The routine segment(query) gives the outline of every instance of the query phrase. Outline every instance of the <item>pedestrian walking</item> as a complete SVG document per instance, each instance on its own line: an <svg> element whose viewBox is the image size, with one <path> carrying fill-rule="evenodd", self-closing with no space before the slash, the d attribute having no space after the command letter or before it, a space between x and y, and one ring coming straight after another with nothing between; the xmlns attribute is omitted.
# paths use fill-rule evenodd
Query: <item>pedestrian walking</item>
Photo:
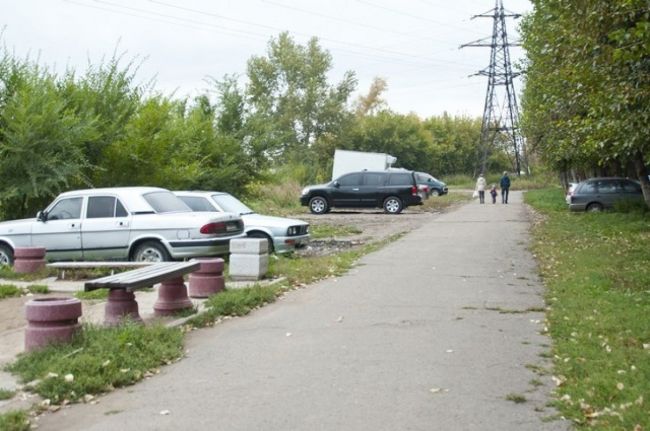
<svg viewBox="0 0 650 431"><path fill-rule="evenodd" d="M496 203L497 191L496 184L492 184L490 191L490 194L492 198L492 203L494 204Z"/></svg>
<svg viewBox="0 0 650 431"><path fill-rule="evenodd" d="M477 181L476 186L476 190L478 193L480 204L484 204L485 194L486 181L483 175L483 173L481 173L478 178Z"/></svg>
<svg viewBox="0 0 650 431"><path fill-rule="evenodd" d="M508 176L508 172L504 171L502 176L500 180L501 195L502 199L502 204L508 204L508 200L509 190L511 184L510 180Z"/></svg>

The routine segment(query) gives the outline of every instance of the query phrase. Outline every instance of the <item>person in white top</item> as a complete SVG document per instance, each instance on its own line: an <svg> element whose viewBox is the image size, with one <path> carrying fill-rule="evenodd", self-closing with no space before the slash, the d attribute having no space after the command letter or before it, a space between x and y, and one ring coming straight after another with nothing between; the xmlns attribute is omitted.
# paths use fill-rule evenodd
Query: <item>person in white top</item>
<svg viewBox="0 0 650 431"><path fill-rule="evenodd" d="M481 204L484 204L485 194L486 181L483 175L483 173L481 173L478 178L476 184L476 190L478 191L479 199Z"/></svg>

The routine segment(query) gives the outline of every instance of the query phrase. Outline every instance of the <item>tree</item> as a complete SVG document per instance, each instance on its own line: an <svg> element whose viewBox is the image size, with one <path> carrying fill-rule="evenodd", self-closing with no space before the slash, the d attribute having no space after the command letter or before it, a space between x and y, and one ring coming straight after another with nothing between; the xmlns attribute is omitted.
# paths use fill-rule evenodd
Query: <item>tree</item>
<svg viewBox="0 0 650 431"><path fill-rule="evenodd" d="M16 61L5 53L0 62L0 184L0 216L5 217L21 217L32 216L60 192L70 187L90 183L86 175L88 164L84 151L84 143L96 138L94 120L69 109L67 102L58 91L54 76L46 70L26 61Z"/></svg>
<svg viewBox="0 0 650 431"><path fill-rule="evenodd" d="M337 132L337 128L346 115L347 102L356 85L356 80L352 72L346 72L342 80L336 85L329 84L327 74L333 65L331 55L320 47L316 38L310 39L305 46L299 45L285 32L269 42L267 56L252 57L248 62L248 76L249 82L246 94L249 111L249 120L266 144L267 154L272 158L278 158L286 153L303 151L309 148L325 134Z"/></svg>
<svg viewBox="0 0 650 431"><path fill-rule="evenodd" d="M633 165L635 173L642 185L646 202L650 207L650 183L647 176L646 162L650 159L650 42L650 11L647 0L584 0L572 2L561 0L533 0L534 10L524 21L522 27L523 42L527 52L525 89L522 102L524 130L535 149L547 162L559 170L571 167L598 166L605 170L609 167Z"/></svg>

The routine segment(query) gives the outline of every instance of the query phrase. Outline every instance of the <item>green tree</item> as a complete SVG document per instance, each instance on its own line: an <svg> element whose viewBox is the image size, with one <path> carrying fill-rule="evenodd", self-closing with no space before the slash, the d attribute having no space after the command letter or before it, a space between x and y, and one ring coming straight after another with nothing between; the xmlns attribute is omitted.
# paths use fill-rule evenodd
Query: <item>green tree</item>
<svg viewBox="0 0 650 431"><path fill-rule="evenodd" d="M298 44L285 32L269 42L267 56L252 57L248 62L248 78L249 82L246 94L251 126L266 144L267 155L274 159L288 152L300 152L309 148L324 135L328 133L336 134L338 127L347 115L347 102L356 85L356 80L352 72L346 72L342 80L336 85L329 84L327 74L333 68L331 55L320 47L316 38L310 39L305 46Z"/></svg>
<svg viewBox="0 0 650 431"><path fill-rule="evenodd" d="M524 129L529 141L546 162L557 169L597 166L603 170L612 166L632 166L642 185L646 201L650 207L650 186L647 175L646 163L650 158L650 37L650 11L647 0L584 0L571 2L564 0L533 0L534 10L522 23L523 40L527 53L525 88L522 101Z"/></svg>
<svg viewBox="0 0 650 431"><path fill-rule="evenodd" d="M59 92L53 74L27 61L16 61L5 52L0 62L0 184L0 214L4 217L19 217L32 216L60 192L70 187L90 183L86 175L88 164L84 151L85 142L96 138L95 125L93 120L72 110Z"/></svg>

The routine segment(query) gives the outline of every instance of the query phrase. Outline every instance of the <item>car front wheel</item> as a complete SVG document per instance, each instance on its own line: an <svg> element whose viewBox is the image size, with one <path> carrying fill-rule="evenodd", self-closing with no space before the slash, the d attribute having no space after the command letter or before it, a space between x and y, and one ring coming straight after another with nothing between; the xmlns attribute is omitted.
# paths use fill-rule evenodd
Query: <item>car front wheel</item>
<svg viewBox="0 0 650 431"><path fill-rule="evenodd" d="M436 189L433 189L432 193L430 194L433 196L440 196L440 191Z"/></svg>
<svg viewBox="0 0 650 431"><path fill-rule="evenodd" d="M157 242L151 241L147 241L137 246L133 254L132 261L145 262L162 262L171 260L169 254L163 245Z"/></svg>
<svg viewBox="0 0 650 431"><path fill-rule="evenodd" d="M385 212L391 214L399 214L403 209L403 205L401 200L398 197L392 196L384 199L383 207Z"/></svg>
<svg viewBox="0 0 650 431"><path fill-rule="evenodd" d="M326 199L319 196L317 196L312 198L309 202L309 206L310 210L313 214L323 214L329 211L329 206Z"/></svg>
<svg viewBox="0 0 650 431"><path fill-rule="evenodd" d="M13 253L12 249L8 246L1 244L0 245L0 265L5 265L9 266L13 265Z"/></svg>

